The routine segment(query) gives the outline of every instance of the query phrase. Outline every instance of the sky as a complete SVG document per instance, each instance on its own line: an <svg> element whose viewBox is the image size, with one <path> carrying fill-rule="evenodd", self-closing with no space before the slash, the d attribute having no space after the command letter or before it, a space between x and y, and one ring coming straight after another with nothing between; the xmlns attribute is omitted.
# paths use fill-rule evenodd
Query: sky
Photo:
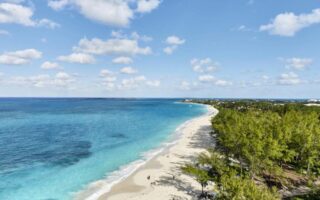
<svg viewBox="0 0 320 200"><path fill-rule="evenodd" d="M0 0L0 97L173 97L232 98L320 98L320 50L320 0L314 0L195 0Z"/></svg>

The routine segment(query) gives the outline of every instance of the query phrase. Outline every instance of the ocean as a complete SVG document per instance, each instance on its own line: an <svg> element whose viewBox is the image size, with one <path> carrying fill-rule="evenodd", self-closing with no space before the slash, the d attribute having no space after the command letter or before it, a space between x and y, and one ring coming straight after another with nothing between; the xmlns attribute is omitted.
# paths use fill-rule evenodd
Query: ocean
<svg viewBox="0 0 320 200"><path fill-rule="evenodd" d="M115 181L130 172L126 167L147 159L148 153L154 149L158 149L167 143L173 140L176 135L175 130L183 123L207 112L206 107L201 105L177 103L178 99L121 99L67 98L0 98L0 200L72 200L76 194L86 189L90 183L112 176L110 180Z"/></svg>

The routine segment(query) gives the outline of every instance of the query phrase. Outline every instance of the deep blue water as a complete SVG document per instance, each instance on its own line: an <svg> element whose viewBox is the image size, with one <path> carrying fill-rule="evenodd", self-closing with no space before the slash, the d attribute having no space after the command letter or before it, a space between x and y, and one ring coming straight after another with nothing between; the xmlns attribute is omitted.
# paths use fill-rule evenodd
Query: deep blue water
<svg viewBox="0 0 320 200"><path fill-rule="evenodd" d="M141 158L142 153L154 148L159 147L161 143L169 139L176 128L185 121L205 113L205 106L176 103L176 100L154 99L59 99L3 98L0 102L0 200L59 200L72 199L73 194L83 189L91 182L101 179L107 174L117 170L122 166Z"/></svg>

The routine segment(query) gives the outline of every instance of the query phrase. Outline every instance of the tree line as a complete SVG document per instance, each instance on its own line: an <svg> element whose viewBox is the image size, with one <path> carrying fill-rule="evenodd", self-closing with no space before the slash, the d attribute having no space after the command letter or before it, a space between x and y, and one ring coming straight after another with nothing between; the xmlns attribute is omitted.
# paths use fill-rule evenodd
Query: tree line
<svg viewBox="0 0 320 200"><path fill-rule="evenodd" d="M248 100L246 101L210 101L200 102L212 105L219 110L219 114L212 119L212 135L215 139L218 147L214 150L210 150L208 154L200 155L198 161L193 164L187 165L182 169L187 173L203 180L201 184L203 187L210 181L217 183L214 199L280 199L279 190L289 190L300 184L304 184L312 187L320 174L320 107L310 106L306 106L302 103L260 101Z"/></svg>

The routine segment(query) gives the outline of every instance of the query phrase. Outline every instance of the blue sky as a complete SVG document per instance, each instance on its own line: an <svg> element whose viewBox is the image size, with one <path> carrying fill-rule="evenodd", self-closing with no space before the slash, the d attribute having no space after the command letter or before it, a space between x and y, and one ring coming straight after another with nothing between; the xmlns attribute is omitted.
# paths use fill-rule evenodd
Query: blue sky
<svg viewBox="0 0 320 200"><path fill-rule="evenodd" d="M0 96L91 97L221 97L244 98L320 98L319 48L320 22L320 2L316 0L271 0L267 1L253 0L121 0L0 0Z"/></svg>

